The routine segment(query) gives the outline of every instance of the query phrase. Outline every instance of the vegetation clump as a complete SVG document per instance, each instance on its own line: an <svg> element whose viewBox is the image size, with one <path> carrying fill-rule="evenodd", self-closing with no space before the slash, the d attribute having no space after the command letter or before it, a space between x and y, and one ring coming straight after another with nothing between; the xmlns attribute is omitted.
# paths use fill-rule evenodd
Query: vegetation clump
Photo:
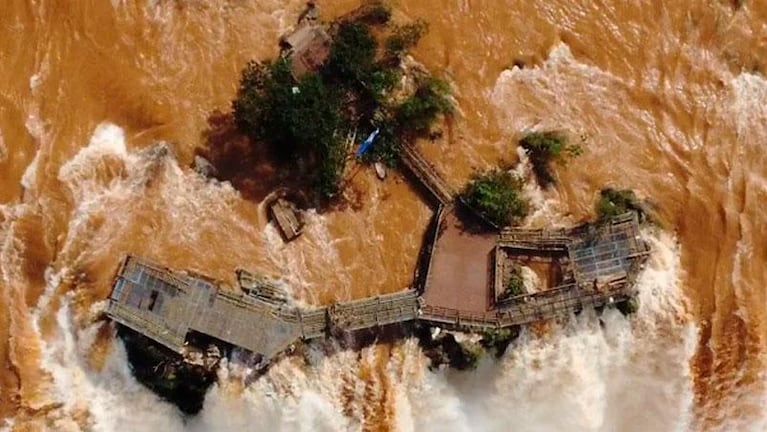
<svg viewBox="0 0 767 432"><path fill-rule="evenodd" d="M620 302L616 304L616 308L625 316L632 315L639 311L639 301L634 297L625 300Z"/></svg>
<svg viewBox="0 0 767 432"><path fill-rule="evenodd" d="M504 285L504 291L499 295L499 300L503 300L517 296L526 294L527 292L524 282L524 278L522 274L522 270L520 266L515 264L512 267Z"/></svg>
<svg viewBox="0 0 767 432"><path fill-rule="evenodd" d="M630 211L636 211L642 214L642 205L632 190L622 189L604 188L600 193L599 199L596 204L596 213L599 221L607 221L615 217Z"/></svg>
<svg viewBox="0 0 767 432"><path fill-rule="evenodd" d="M511 342L519 336L520 329L517 325L516 327L505 328L494 330L489 330L482 333L482 337L479 343L487 350L494 350L496 358L500 358L506 351Z"/></svg>
<svg viewBox="0 0 767 432"><path fill-rule="evenodd" d="M285 56L273 61L249 62L243 71L238 94L232 105L237 128L256 142L265 142L282 163L293 164L310 181L318 198L327 202L340 192L346 161L350 159L352 143L346 137L356 136L361 141L377 128L379 132L374 144L363 156L363 161L394 165L401 147L418 137L431 132L431 126L440 115L452 112L449 86L426 73L417 76L414 90L398 89L402 73L398 59L424 35L428 26L422 21L394 26L389 30L373 32L373 26L388 27L392 11L382 2L376 2L364 7L352 18L331 25L331 46L326 62L318 70L308 72L298 78L291 68L291 59ZM380 49L377 35L386 35L386 49Z"/></svg>
<svg viewBox="0 0 767 432"><path fill-rule="evenodd" d="M559 132L553 131L546 131L544 132L533 132L526 135L519 141L519 145L524 148L529 156L533 171L540 185L544 187L547 187L555 182L555 178L551 170L551 162L563 163L566 157L574 157L579 155L583 152L580 146L568 144L566 136Z"/></svg>
<svg viewBox="0 0 767 432"><path fill-rule="evenodd" d="M269 142L273 151L280 159L314 167L311 181L319 195L331 198L337 191L343 171L345 152L341 136L338 132L343 122L341 98L337 89L328 86L318 73L309 73L297 80L293 77L288 60L281 58L273 62L260 63L250 62L246 65L237 98L233 103L234 114L238 128L256 140L264 140Z"/></svg>
<svg viewBox="0 0 767 432"><path fill-rule="evenodd" d="M528 205L521 193L522 181L510 172L497 168L481 173L475 173L470 181L464 188L460 194L460 198L470 207L475 209L491 222L500 227L512 225L527 215Z"/></svg>
<svg viewBox="0 0 767 432"><path fill-rule="evenodd" d="M451 113L453 108L452 104L449 99L450 92L449 88L445 82L433 77L430 77L423 82L419 84L414 94L409 97L400 104L396 109L396 114L397 124L406 132L412 134L421 134L429 131L430 126L439 115Z"/></svg>

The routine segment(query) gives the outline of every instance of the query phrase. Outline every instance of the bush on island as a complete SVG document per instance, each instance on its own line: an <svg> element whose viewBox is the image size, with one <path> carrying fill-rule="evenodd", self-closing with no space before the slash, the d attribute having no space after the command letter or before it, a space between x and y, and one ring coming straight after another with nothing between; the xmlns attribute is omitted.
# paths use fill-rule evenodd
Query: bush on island
<svg viewBox="0 0 767 432"><path fill-rule="evenodd" d="M529 156L533 171L540 185L544 187L547 187L555 182L554 176L551 170L551 162L554 161L561 163L565 162L565 156L572 157L579 156L582 152L581 146L568 144L566 136L560 132L552 131L546 131L544 132L533 132L526 135L519 141L519 145L523 147Z"/></svg>
<svg viewBox="0 0 767 432"><path fill-rule="evenodd" d="M453 106L449 98L450 94L450 87L443 81L433 77L430 77L423 82L419 84L414 94L409 97L400 104L396 109L396 118L399 125L406 133L421 134L428 132L432 124L439 115L444 114L450 114L453 110Z"/></svg>
<svg viewBox="0 0 767 432"><path fill-rule="evenodd" d="M316 166L313 183L322 197L330 197L335 193L343 170L344 153L342 140L337 131L342 125L342 105L338 92L326 85L319 73L308 73L298 80L294 79L287 59L281 58L275 61L263 63L249 62L244 69L238 95L233 104L234 116L239 129L254 139L268 142L277 156L286 161L304 160L309 166Z"/></svg>
<svg viewBox="0 0 767 432"><path fill-rule="evenodd" d="M599 192L601 193L596 204L596 213L599 221L607 221L615 217L630 211L635 211L642 212L642 207L640 201L632 190L624 189L622 190L610 188L606 188Z"/></svg>
<svg viewBox="0 0 767 432"><path fill-rule="evenodd" d="M475 173L470 181L464 188L460 194L460 198L468 205L481 213L492 222L498 226L507 226L512 225L527 215L527 203L521 196L522 181L510 172L497 168L481 173Z"/></svg>
<svg viewBox="0 0 767 432"><path fill-rule="evenodd" d="M496 358L500 358L506 351L512 341L519 336L520 330L519 326L492 330L488 330L482 333L482 337L479 343L487 350L494 350Z"/></svg>
<svg viewBox="0 0 767 432"><path fill-rule="evenodd" d="M353 20L340 22L333 28L329 58L319 72L308 72L297 78L292 70L289 55L267 62L249 62L243 70L238 94L232 105L235 121L239 130L256 141L267 143L273 154L283 163L290 163L300 170L299 174L310 179L317 197L325 203L338 194L349 149L344 138L355 131L365 136L378 127L379 135L375 143L362 159L368 162L381 161L393 166L402 146L416 137L427 133L438 116L452 111L449 87L444 82L428 76L420 78L414 93L400 102L392 100L392 91L399 84L402 72L397 64L381 57L378 43L371 30L371 25L386 24L390 18L391 11L382 1L369 5ZM419 21L397 27L390 33L402 40L397 49L405 50L414 45L427 28L424 22Z"/></svg>
<svg viewBox="0 0 767 432"><path fill-rule="evenodd" d="M527 293L522 274L522 270L520 266L516 264L514 264L504 286L504 290L498 298L502 300L522 295Z"/></svg>

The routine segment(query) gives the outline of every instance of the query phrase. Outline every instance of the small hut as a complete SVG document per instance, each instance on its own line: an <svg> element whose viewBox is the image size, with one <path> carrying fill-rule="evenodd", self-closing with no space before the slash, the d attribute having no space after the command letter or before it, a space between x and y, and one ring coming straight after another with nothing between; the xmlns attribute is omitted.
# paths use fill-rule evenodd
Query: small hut
<svg viewBox="0 0 767 432"><path fill-rule="evenodd" d="M302 20L294 31L282 38L281 43L284 49L284 54L290 60L293 74L297 79L309 72L318 70L325 62L330 54L331 44L332 40L323 27L312 20Z"/></svg>

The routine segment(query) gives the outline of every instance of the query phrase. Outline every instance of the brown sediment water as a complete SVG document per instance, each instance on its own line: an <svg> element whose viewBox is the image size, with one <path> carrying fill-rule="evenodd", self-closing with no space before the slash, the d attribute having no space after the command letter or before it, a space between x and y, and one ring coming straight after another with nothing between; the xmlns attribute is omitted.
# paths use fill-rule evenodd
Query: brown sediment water
<svg viewBox="0 0 767 432"><path fill-rule="evenodd" d="M0 15L0 343L0 416L16 427L42 430L117 429L110 417L132 422L128 407L145 408L150 429L225 429L241 420L265 426L314 424L316 430L427 430L441 424L448 430L501 430L515 416L528 415L523 430L556 429L559 419L578 430L763 429L764 372L767 236L762 203L767 195L766 113L767 91L764 69L767 5L761 2L657 2L487 1L447 0L398 3L396 17L427 19L431 29L414 52L414 58L452 84L459 110L440 140L419 144L424 155L458 188L474 169L518 158L514 140L529 129L562 129L583 147L584 155L558 168L559 186L546 192L529 186L535 210L528 224L575 222L589 216L597 191L606 185L632 188L654 205L667 234L653 234L657 252L640 284L644 309L631 325L608 318L608 331L578 321L579 331L524 341L491 371L459 376L429 373L413 341L320 359L308 370L288 360L242 391L228 396L226 385L214 390L199 423L183 425L169 407L158 404L129 377L119 345L97 323L99 303L109 292L109 280L122 253L135 253L177 268L190 268L230 282L237 265L282 278L301 301L322 303L398 290L408 286L430 211L408 184L395 175L380 183L371 170L360 170L350 187L363 205L325 214L308 213L306 232L299 241L283 245L275 229L259 219L260 208L228 185L207 183L187 169L196 148L203 144L213 111L226 111L236 89L239 70L248 59L275 55L277 37L293 23L303 1L42 1L9 0ZM320 2L325 17L355 8L357 1ZM146 151L157 141L168 142L176 158ZM631 414L636 411L653 413L651 420ZM556 419L544 409L569 413Z"/></svg>

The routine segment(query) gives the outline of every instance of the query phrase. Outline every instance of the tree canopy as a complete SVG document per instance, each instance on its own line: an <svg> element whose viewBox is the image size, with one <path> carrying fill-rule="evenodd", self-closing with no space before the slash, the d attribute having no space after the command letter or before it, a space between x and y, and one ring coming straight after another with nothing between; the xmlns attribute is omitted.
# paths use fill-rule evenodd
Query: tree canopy
<svg viewBox="0 0 767 432"><path fill-rule="evenodd" d="M610 188L606 188L599 192L601 193L596 204L596 210L597 216L600 221L606 221L632 210L642 213L641 204L633 191L626 189L621 190Z"/></svg>
<svg viewBox="0 0 767 432"><path fill-rule="evenodd" d="M481 213L492 222L499 226L507 226L512 225L524 217L527 213L528 205L521 193L522 181L508 171L496 168L482 173L476 173L460 194L465 203Z"/></svg>
<svg viewBox="0 0 767 432"><path fill-rule="evenodd" d="M560 132L552 131L547 131L543 132L533 132L526 135L519 141L519 145L523 147L529 156L533 171L540 185L546 187L555 182L554 176L551 170L551 162L564 162L565 156L574 157L579 155L583 152L580 146L568 144L566 136Z"/></svg>
<svg viewBox="0 0 767 432"><path fill-rule="evenodd" d="M331 46L327 60L320 70L307 72L297 78L291 67L290 52L275 60L264 62L249 62L243 70L238 94L232 105L237 128L254 140L267 143L280 161L295 163L298 168L308 173L320 197L331 198L338 192L349 150L344 139L355 130L358 137L364 137L375 129L379 129L377 140L363 159L367 161L382 161L393 166L402 144L428 132L437 117L452 111L449 88L445 83L426 74L420 77L413 93L402 100L393 100L392 92L400 82L401 70L398 63L383 56L371 26L377 25L386 26L390 18L390 10L382 3L374 3L361 10L356 19L341 21L331 27ZM390 34L401 39L402 54L426 32L426 23L418 22L395 27Z"/></svg>
<svg viewBox="0 0 767 432"><path fill-rule="evenodd" d="M448 86L445 82L433 77L430 77L423 82L419 84L414 93L400 104L396 109L396 119L401 128L406 132L418 134L428 131L431 125L440 114L447 114L452 112L453 108L452 104L449 98L450 90Z"/></svg>

